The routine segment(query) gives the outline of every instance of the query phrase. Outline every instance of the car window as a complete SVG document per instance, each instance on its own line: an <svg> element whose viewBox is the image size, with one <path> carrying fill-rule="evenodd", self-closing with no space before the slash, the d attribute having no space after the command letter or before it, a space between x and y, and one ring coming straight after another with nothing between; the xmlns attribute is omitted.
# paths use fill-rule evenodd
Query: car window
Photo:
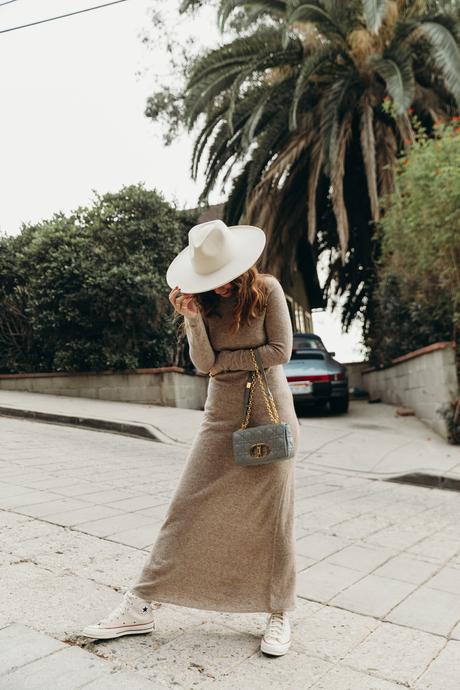
<svg viewBox="0 0 460 690"><path fill-rule="evenodd" d="M324 351L326 350L321 340L314 338L310 338L307 336L294 336L293 341L293 350L306 349L314 349Z"/></svg>

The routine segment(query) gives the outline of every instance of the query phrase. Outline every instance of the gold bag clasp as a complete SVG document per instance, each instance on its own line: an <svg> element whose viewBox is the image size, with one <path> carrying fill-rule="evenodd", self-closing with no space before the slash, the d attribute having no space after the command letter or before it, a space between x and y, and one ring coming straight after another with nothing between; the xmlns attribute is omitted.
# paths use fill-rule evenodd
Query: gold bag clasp
<svg viewBox="0 0 460 690"><path fill-rule="evenodd" d="M250 456L256 458L266 457L269 453L271 449L269 445L265 443L258 443L252 445L249 450Z"/></svg>

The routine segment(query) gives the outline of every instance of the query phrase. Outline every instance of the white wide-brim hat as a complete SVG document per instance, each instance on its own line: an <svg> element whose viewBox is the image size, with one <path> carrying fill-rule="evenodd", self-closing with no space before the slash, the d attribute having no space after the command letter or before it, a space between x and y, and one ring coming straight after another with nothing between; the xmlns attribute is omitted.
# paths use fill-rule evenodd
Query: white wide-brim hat
<svg viewBox="0 0 460 690"><path fill-rule="evenodd" d="M207 222L193 226L188 233L188 245L173 260L168 267L166 275L166 281L171 288L178 286L183 293L200 293L219 287L231 281L249 269L259 258L266 244L266 234L261 228L247 225L227 226L221 219Z"/></svg>

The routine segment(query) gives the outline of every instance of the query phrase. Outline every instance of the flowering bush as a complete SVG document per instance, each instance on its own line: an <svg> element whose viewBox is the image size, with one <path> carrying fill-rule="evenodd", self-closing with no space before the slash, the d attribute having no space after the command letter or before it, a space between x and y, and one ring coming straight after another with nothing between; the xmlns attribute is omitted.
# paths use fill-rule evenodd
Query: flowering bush
<svg viewBox="0 0 460 690"><path fill-rule="evenodd" d="M372 337L368 337L367 343L371 350L370 360L377 366L387 364L392 358L440 340L455 340L459 375L460 373L460 117L454 116L449 123L436 122L434 136L428 137L420 123L412 116L412 137L398 161L395 191L383 200L384 214L379 229L382 251L378 264L379 283L375 292L376 308ZM457 409L453 418L460 420ZM452 430L451 438L457 433Z"/></svg>

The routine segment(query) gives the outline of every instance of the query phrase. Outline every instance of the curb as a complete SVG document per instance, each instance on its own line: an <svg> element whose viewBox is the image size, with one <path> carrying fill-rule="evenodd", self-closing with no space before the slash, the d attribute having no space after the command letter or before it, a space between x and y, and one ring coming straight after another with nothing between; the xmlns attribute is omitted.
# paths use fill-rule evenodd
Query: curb
<svg viewBox="0 0 460 690"><path fill-rule="evenodd" d="M141 424L142 423L117 421L100 418L75 416L71 415L42 412L30 410L0 406L0 416L6 416L69 426L78 427L132 436L166 444L188 448L190 444L170 436L153 425Z"/></svg>

